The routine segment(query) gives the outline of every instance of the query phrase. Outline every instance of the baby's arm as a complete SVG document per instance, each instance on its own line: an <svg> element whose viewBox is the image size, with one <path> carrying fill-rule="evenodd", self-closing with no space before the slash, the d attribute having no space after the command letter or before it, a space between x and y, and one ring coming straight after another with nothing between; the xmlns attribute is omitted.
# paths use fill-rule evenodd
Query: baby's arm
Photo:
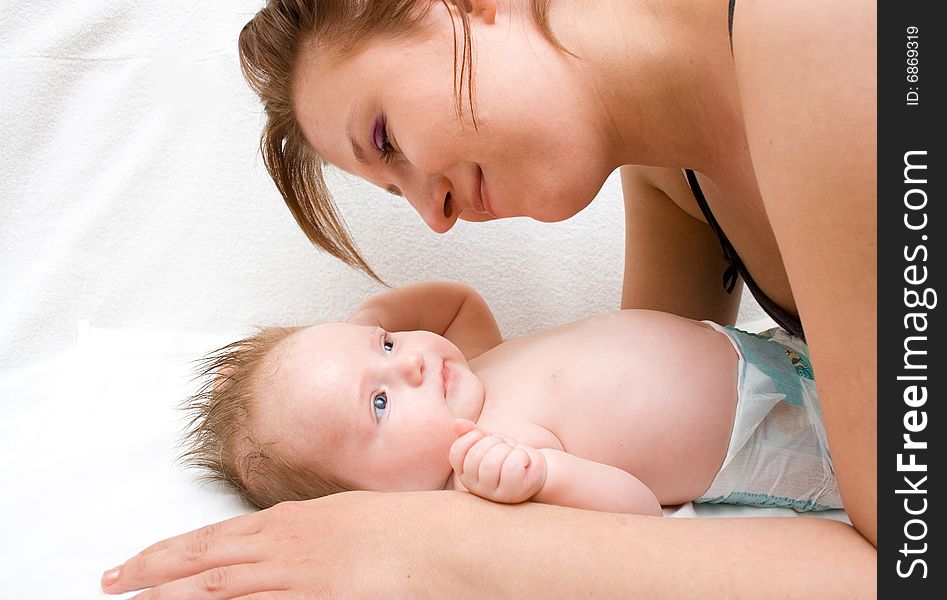
<svg viewBox="0 0 947 600"><path fill-rule="evenodd" d="M450 452L450 462L461 484L472 493L497 502L516 503L531 500L544 503L607 512L616 512L662 516L661 505L654 493L636 477L619 468L575 456L559 450L545 448L537 449L522 445L502 434L487 434L470 421L457 419L453 430L461 436L454 443Z"/></svg>
<svg viewBox="0 0 947 600"><path fill-rule="evenodd" d="M540 449L540 453L545 457L547 473L545 484L533 500L545 503L600 511L662 516L661 505L654 493L642 482L632 474L613 466L585 459L555 449Z"/></svg>
<svg viewBox="0 0 947 600"><path fill-rule="evenodd" d="M364 301L345 321L353 323L379 326L389 331L403 331L426 330L443 336L456 345L468 360L477 356L501 343L502 339L497 324L485 300L472 287L454 282L433 281L404 286L375 295Z"/></svg>

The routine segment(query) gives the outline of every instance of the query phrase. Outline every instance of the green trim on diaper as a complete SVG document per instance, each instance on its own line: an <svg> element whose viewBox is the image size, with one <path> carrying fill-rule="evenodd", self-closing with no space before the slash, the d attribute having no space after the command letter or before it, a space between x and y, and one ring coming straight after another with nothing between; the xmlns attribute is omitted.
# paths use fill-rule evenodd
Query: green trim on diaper
<svg viewBox="0 0 947 600"><path fill-rule="evenodd" d="M813 379L812 370L805 347L800 345L801 352L785 346L772 338L773 332L769 331L758 334L750 333L727 325L724 330L739 347L746 363L755 366L772 381L776 391L784 396L787 403L795 405L804 405L801 378Z"/></svg>
<svg viewBox="0 0 947 600"><path fill-rule="evenodd" d="M777 327L760 333L759 335L780 344L786 351L790 359L800 376L814 381L814 374L811 365L811 361L807 345L801 339L795 338L791 338L796 342L795 347L789 347L782 343L777 339L773 339L778 331L785 336L790 336Z"/></svg>
<svg viewBox="0 0 947 600"><path fill-rule="evenodd" d="M834 510L834 507L819 503L811 500L803 501L786 497L771 496L766 494L743 492L733 492L725 496L719 496L712 498L700 498L694 501L696 503L721 504L721 503L762 507L787 507L799 512Z"/></svg>

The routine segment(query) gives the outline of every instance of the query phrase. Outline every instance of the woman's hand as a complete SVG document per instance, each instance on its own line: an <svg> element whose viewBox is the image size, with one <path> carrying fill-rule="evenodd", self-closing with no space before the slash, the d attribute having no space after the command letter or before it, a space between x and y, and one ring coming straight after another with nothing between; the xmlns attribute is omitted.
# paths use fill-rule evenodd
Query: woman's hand
<svg viewBox="0 0 947 600"><path fill-rule="evenodd" d="M111 594L152 587L134 598L213 599L233 598L264 592L271 592L273 598L313 598L346 596L363 597L384 590L396 596L419 593L415 587L432 576L424 571L444 549L437 547L438 532L433 519L415 519L411 535L395 535L400 528L398 515L417 510L416 495L351 492L304 502L286 502L267 510L241 516L157 543L103 575L102 589ZM412 559L429 552L429 560L416 561L421 567L410 565ZM445 492L430 501L437 503L457 494Z"/></svg>

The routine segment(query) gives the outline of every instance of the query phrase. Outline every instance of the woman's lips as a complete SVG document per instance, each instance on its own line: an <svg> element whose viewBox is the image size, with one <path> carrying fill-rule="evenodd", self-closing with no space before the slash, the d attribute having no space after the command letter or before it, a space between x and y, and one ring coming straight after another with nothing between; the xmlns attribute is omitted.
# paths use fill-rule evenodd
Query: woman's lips
<svg viewBox="0 0 947 600"><path fill-rule="evenodd" d="M483 211L492 217L496 218L496 214L490 201L486 188L482 170L480 172L480 179L479 200Z"/></svg>
<svg viewBox="0 0 947 600"><path fill-rule="evenodd" d="M479 214L485 214L494 217L496 216L492 209L488 196L482 170L478 168L478 186L473 195L471 203L473 210Z"/></svg>

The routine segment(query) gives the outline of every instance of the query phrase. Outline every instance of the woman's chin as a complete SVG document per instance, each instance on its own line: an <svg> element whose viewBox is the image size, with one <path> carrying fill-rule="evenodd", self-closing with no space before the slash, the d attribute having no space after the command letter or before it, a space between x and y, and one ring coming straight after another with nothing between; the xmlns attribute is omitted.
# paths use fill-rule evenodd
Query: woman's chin
<svg viewBox="0 0 947 600"><path fill-rule="evenodd" d="M592 199L584 203L569 206L543 207L543 209L535 211L529 211L534 214L527 214L528 217L540 222L549 223L561 222L569 219L581 212L590 204Z"/></svg>

